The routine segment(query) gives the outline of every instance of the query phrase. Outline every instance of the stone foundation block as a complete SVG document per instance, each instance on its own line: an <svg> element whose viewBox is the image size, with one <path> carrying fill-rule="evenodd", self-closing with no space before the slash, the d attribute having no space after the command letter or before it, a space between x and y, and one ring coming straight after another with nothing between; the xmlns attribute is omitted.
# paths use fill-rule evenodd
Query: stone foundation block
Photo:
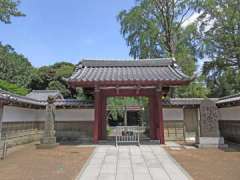
<svg viewBox="0 0 240 180"><path fill-rule="evenodd" d="M56 143L52 144L38 144L36 145L37 149L49 149L57 147L59 144L60 143Z"/></svg>
<svg viewBox="0 0 240 180"><path fill-rule="evenodd" d="M227 148L228 146L228 145L224 143L224 138L222 137L201 137L200 136L199 141L198 147L201 148Z"/></svg>

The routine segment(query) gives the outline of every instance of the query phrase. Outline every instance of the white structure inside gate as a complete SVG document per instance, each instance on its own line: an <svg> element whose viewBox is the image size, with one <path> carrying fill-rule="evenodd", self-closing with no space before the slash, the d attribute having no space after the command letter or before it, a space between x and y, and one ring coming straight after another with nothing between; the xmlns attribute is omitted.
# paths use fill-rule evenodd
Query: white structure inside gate
<svg viewBox="0 0 240 180"><path fill-rule="evenodd" d="M135 143L138 145L140 145L140 134L144 132L144 127L138 126L117 126L113 129L115 130L116 146L118 146L118 144Z"/></svg>

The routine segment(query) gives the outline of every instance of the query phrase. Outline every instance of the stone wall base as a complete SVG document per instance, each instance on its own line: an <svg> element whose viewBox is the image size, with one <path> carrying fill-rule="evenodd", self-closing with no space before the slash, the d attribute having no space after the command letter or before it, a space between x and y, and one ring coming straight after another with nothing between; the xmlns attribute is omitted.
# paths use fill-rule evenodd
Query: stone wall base
<svg viewBox="0 0 240 180"><path fill-rule="evenodd" d="M56 137L55 136L47 137L43 136L45 137L41 138L40 143L43 144L55 144L56 142Z"/></svg>
<svg viewBox="0 0 240 180"><path fill-rule="evenodd" d="M36 145L37 149L51 149L56 147L60 144L58 143L55 143L51 144L38 144Z"/></svg>
<svg viewBox="0 0 240 180"><path fill-rule="evenodd" d="M220 120L219 123L221 137L222 135L226 141L228 141L236 143L240 143L240 120Z"/></svg>
<svg viewBox="0 0 240 180"><path fill-rule="evenodd" d="M7 133L7 137L6 142L8 148L11 147L13 147L17 145L25 144L37 141L39 141L43 134L43 132L35 129L36 130L32 130L16 131L12 131Z"/></svg>
<svg viewBox="0 0 240 180"><path fill-rule="evenodd" d="M4 143L4 141L3 143L0 139L0 159L4 159L6 154L5 155L6 151L6 147Z"/></svg>
<svg viewBox="0 0 240 180"><path fill-rule="evenodd" d="M222 137L201 137L200 136L199 141L198 147L201 148L227 148L228 146L228 145L224 143L224 138Z"/></svg>

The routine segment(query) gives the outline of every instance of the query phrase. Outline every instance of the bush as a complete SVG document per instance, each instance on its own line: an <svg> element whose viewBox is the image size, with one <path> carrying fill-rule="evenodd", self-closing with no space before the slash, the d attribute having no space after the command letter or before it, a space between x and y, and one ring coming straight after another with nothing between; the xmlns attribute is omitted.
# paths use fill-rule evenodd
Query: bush
<svg viewBox="0 0 240 180"><path fill-rule="evenodd" d="M5 82L7 81L0 80L0 89L11 92L12 93L18 94L19 95L23 95L23 96L27 94L28 94L29 90L25 88L17 86L16 84Z"/></svg>

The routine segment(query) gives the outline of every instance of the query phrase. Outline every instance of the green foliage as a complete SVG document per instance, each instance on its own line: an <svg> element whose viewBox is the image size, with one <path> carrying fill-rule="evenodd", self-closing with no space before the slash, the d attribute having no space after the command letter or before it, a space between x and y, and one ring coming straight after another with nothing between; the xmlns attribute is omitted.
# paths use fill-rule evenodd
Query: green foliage
<svg viewBox="0 0 240 180"><path fill-rule="evenodd" d="M19 5L20 1L18 0L0 0L0 21L5 23L7 24L11 23L11 19L12 15L14 17L25 16L22 12L18 10L17 6Z"/></svg>
<svg viewBox="0 0 240 180"><path fill-rule="evenodd" d="M130 55L136 58L151 58L164 57L175 56L178 61L180 61L181 66L188 74L192 75L195 69L196 54L195 45L193 41L196 34L196 30L195 26L191 26L186 29L182 29L180 25L182 22L180 16L184 19L185 13L192 9L182 5L182 3L178 4L175 8L169 10L169 12L164 12L164 16L160 13L161 7L157 7L155 0L141 0L138 5L129 10L130 11L125 10L119 13L118 19L121 25L121 32L127 43L130 47ZM166 17L167 19L171 16L170 24L166 24ZM183 1L188 5L191 1ZM168 30L172 33L167 36ZM169 1L168 3L173 3L173 1ZM174 7L173 5L168 7Z"/></svg>
<svg viewBox="0 0 240 180"><path fill-rule="evenodd" d="M209 60L209 61L204 64L203 71L207 78L206 80L207 84L211 91L211 96L219 97L239 92L240 88L239 86L240 52L240 8L238 0L204 0L201 5L201 9L203 13L200 19L202 22L201 27L202 33L203 31L204 47L205 53Z"/></svg>
<svg viewBox="0 0 240 180"><path fill-rule="evenodd" d="M158 57L162 54L164 50L161 45L160 47L159 44L159 37L160 39L159 33L159 29L157 25L157 21L156 18L152 19L149 19L150 13L152 9L152 4L147 4L146 1L145 1L135 7L134 7L128 11L126 10L121 11L118 16L118 19L120 23L121 27L121 32L126 41L128 46L130 46L130 56L132 56L136 59L137 58L141 59L146 58L151 58ZM146 8L146 12L144 11Z"/></svg>
<svg viewBox="0 0 240 180"><path fill-rule="evenodd" d="M148 101L147 98L141 97L137 98L133 97L109 97L107 100L107 104L110 108L110 112L114 120L117 120L119 116L120 117L124 118L124 114L126 113L127 107L128 106L134 105L145 106L143 107L147 106Z"/></svg>
<svg viewBox="0 0 240 180"><path fill-rule="evenodd" d="M92 101L93 100L93 96L88 95L84 94L83 89L81 88L76 88L76 92L73 96L78 99L84 101Z"/></svg>
<svg viewBox="0 0 240 180"><path fill-rule="evenodd" d="M196 64L198 57L201 57L200 35L195 24L190 25L185 28L180 27L189 13L194 12L195 1L185 0L175 1L153 0L139 0L137 5L128 11L124 10L119 13L118 17L121 27L121 32L127 43L130 48L130 56L141 59L144 58L150 58L169 57L174 56L185 74L192 76L197 67ZM208 91L203 83L194 82L188 87L181 87L173 93L178 97L185 97L189 95L199 97L206 96Z"/></svg>
<svg viewBox="0 0 240 180"><path fill-rule="evenodd" d="M25 88L17 86L16 84L9 83L5 81L1 80L0 81L0 89L10 92L20 95L24 95L28 94L29 90Z"/></svg>
<svg viewBox="0 0 240 180"><path fill-rule="evenodd" d="M12 89L19 87L23 87L32 90L43 90L45 89L58 90L62 93L64 97L73 97L68 87L67 82L63 78L69 77L73 73L75 65L65 62L60 62L50 66L45 66L38 68L34 68L28 60L23 55L16 53L14 49L9 45L2 45L0 42L0 79L5 81L16 85L16 87L8 86L2 89L8 90L12 92ZM20 88L20 92L17 91L18 94L25 94L25 92L22 93Z"/></svg>
<svg viewBox="0 0 240 180"><path fill-rule="evenodd" d="M221 74L216 76L208 75L207 81L207 85L211 91L210 97L221 97L227 95L231 95L240 92L240 74L239 70L236 70L230 67L226 67L225 70L223 70Z"/></svg>
<svg viewBox="0 0 240 180"><path fill-rule="evenodd" d="M128 11L124 10L119 13L118 17L121 27L121 32L127 43L130 47L130 55L136 58L143 58L166 57L171 57L175 55L177 48L182 42L181 26L184 21L191 11L193 11L194 3L190 0L169 1L161 0L139 0L137 5Z"/></svg>
<svg viewBox="0 0 240 180"><path fill-rule="evenodd" d="M55 80L56 81L50 81L48 85L48 89L51 90L59 90L64 97L66 97L70 96L71 92L70 93L69 89L67 89L65 85L59 81Z"/></svg>
<svg viewBox="0 0 240 180"><path fill-rule="evenodd" d="M11 83L15 83L18 86L27 87L29 83L31 80L31 76L33 69L33 68L31 64L28 60L28 59L23 56L23 55L16 53L14 49L9 45L5 45L5 46L0 43L0 70L1 68L0 75L0 79L3 80L7 81Z"/></svg>
<svg viewBox="0 0 240 180"><path fill-rule="evenodd" d="M198 42L199 34L195 25L193 24L192 24L183 29L179 32L180 36L179 38L179 42L176 47L177 51L176 49L175 57L179 66L180 66L183 72L189 76L192 76L196 70L196 64L198 56L200 56L199 51L199 44Z"/></svg>
<svg viewBox="0 0 240 180"><path fill-rule="evenodd" d="M66 62L57 62L59 63L55 63L52 67L52 69L56 70L55 71L55 74L57 78L67 78L71 76L74 70L75 66L73 64Z"/></svg>
<svg viewBox="0 0 240 180"><path fill-rule="evenodd" d="M39 90L47 89L54 90L58 90L62 93L64 97L72 97L72 95L69 89L68 88L67 82L63 79L69 77L73 72L75 67L73 64L65 62L60 62L53 65L40 67L39 69L35 69L33 73L31 83L30 81L29 87L30 89Z"/></svg>
<svg viewBox="0 0 240 180"><path fill-rule="evenodd" d="M195 25L194 24L187 26L182 32L180 37L184 40L177 46L176 57L178 65L182 68L182 71L186 74L191 77L194 73L196 71L197 65L196 67L197 58L202 56L201 46L199 40L200 36ZM174 96L179 97L185 98L196 97L203 98L207 97L210 91L209 90L206 86L204 82L204 81L206 77L202 75L198 76L197 76L195 80L188 85L175 88Z"/></svg>
<svg viewBox="0 0 240 180"><path fill-rule="evenodd" d="M202 76L192 82L188 85L183 87L178 87L177 86L175 94L176 92L177 97L184 98L206 98L209 93L209 89L205 87L206 85L204 83L204 77Z"/></svg>

